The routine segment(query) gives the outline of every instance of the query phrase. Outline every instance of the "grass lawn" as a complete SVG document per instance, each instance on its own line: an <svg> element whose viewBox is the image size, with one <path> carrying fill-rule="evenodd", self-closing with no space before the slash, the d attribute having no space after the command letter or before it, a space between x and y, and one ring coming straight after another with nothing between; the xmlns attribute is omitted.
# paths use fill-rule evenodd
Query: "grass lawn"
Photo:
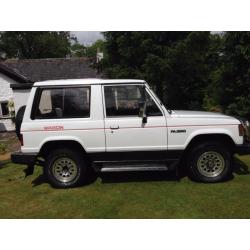
<svg viewBox="0 0 250 250"><path fill-rule="evenodd" d="M245 156L240 158L244 165L244 171L238 170L233 179L224 183L212 184L204 184L191 182L186 176L179 181L174 180L170 174L162 173L125 173L107 174L100 176L87 186L73 189L54 189L46 182L45 178L41 175L42 171L41 167L36 168L34 174L25 178L23 172L25 166L10 163L0 164L0 218L250 218L250 176L248 172L250 165L250 156Z"/></svg>

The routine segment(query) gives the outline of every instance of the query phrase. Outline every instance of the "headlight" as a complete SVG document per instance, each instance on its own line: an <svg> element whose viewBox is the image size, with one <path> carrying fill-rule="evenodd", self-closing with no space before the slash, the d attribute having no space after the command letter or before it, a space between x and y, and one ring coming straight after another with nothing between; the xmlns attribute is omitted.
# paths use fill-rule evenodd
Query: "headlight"
<svg viewBox="0 0 250 250"><path fill-rule="evenodd" d="M245 130L243 124L242 123L238 125L239 136L244 136L245 134Z"/></svg>
<svg viewBox="0 0 250 250"><path fill-rule="evenodd" d="M247 140L250 140L250 125L249 121L246 121L245 124L245 135Z"/></svg>
<svg viewBox="0 0 250 250"><path fill-rule="evenodd" d="M243 118L241 119L239 119L241 123L239 126L239 135L241 136L245 136L243 137L247 140L250 140L250 125L249 121Z"/></svg>
<svg viewBox="0 0 250 250"><path fill-rule="evenodd" d="M240 124L238 128L239 132L240 137L241 136L244 136L244 140L246 141L250 141L250 122L245 118L237 116L234 116L235 118L239 120L241 124Z"/></svg>

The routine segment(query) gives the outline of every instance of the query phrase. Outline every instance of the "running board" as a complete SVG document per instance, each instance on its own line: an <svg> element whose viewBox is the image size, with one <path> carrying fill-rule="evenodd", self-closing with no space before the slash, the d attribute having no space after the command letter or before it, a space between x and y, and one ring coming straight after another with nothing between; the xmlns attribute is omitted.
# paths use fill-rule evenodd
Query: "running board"
<svg viewBox="0 0 250 250"><path fill-rule="evenodd" d="M113 165L105 166L104 164L100 170L100 172L121 172L138 171L167 171L168 169L168 167L166 165L162 164L154 164L153 166L149 164L136 164L132 165L131 164L127 165Z"/></svg>

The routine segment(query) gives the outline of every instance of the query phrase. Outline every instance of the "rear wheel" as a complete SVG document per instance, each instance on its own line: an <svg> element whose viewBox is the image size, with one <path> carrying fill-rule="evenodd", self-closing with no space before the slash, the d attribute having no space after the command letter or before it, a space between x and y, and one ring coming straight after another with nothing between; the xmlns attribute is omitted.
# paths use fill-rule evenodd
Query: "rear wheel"
<svg viewBox="0 0 250 250"><path fill-rule="evenodd" d="M225 145L211 142L211 143L203 144L196 147L191 151L188 162L189 175L192 179L196 181L209 183L218 182L222 181L227 179L232 172L232 156L229 149Z"/></svg>
<svg viewBox="0 0 250 250"><path fill-rule="evenodd" d="M81 184L83 184L86 178L87 166L86 162L84 158L80 153L67 149L57 149L48 155L45 162L45 173L50 183L53 187L62 188L66 188L78 186Z"/></svg>

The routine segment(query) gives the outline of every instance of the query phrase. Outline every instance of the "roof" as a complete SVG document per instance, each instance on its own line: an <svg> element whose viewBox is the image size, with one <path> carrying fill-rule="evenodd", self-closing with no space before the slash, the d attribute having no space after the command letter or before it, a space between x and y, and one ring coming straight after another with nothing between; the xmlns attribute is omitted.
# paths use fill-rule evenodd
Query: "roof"
<svg viewBox="0 0 250 250"><path fill-rule="evenodd" d="M22 83L25 87L30 88L32 86L33 82L26 76L16 69L11 68L2 63L0 63L0 73L4 74L5 75L19 83ZM13 85L15 85L14 83Z"/></svg>
<svg viewBox="0 0 250 250"><path fill-rule="evenodd" d="M52 86L71 85L86 85L113 84L133 84L137 83L141 84L146 82L144 80L132 79L104 79L90 78L86 78L84 79L75 79L59 80L47 81L37 82L33 85L36 86Z"/></svg>
<svg viewBox="0 0 250 250"><path fill-rule="evenodd" d="M4 65L14 70L19 72L30 79L31 82L36 82L49 80L68 79L94 78L98 77L96 70L91 67L92 60L88 58L84 57L77 58L61 58L39 59L8 59L3 62Z"/></svg>

